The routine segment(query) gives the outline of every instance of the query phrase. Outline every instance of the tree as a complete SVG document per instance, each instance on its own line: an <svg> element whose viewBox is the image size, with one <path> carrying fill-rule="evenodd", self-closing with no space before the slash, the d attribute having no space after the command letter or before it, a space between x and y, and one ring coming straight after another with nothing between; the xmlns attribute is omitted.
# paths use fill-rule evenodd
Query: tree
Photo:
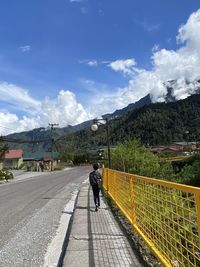
<svg viewBox="0 0 200 267"><path fill-rule="evenodd" d="M177 176L176 181L182 183L194 186L200 186L200 153L196 154L190 158L189 158L187 163L186 164L182 169L176 176Z"/></svg>
<svg viewBox="0 0 200 267"><path fill-rule="evenodd" d="M7 144L1 143L0 144L0 160L1 162L3 158L5 154L5 153L9 148ZM2 138L0 136L0 142L2 142Z"/></svg>
<svg viewBox="0 0 200 267"><path fill-rule="evenodd" d="M173 169L170 163L165 163L161 165L159 158L137 140L133 139L134 140L129 140L122 143L118 145L116 149L112 151L111 155L112 161L112 165L113 169L144 176L153 177L163 179L171 180L174 176Z"/></svg>

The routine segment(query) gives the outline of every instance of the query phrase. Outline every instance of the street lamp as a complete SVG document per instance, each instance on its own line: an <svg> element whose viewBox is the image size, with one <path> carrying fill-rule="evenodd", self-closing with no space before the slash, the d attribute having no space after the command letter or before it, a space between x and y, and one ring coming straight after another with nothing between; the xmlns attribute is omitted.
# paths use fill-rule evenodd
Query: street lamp
<svg viewBox="0 0 200 267"><path fill-rule="evenodd" d="M95 132L96 131L98 130L98 125L100 124L104 125L105 124L101 122L104 121L106 126L107 143L108 157L108 167L111 168L111 162L110 149L109 134L109 122L107 118L103 119L95 119L93 120L93 124L91 126L91 130Z"/></svg>

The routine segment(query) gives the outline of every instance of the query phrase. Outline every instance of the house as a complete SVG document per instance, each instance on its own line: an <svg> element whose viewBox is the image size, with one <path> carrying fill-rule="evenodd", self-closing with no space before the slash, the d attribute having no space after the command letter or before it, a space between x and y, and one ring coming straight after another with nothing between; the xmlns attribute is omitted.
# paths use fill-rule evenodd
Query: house
<svg viewBox="0 0 200 267"><path fill-rule="evenodd" d="M198 152L199 150L197 142L178 142L168 145L163 145L156 147L152 147L151 150L154 153L159 153L157 154L164 153L171 153L179 155L185 155L187 153L192 154L190 153Z"/></svg>
<svg viewBox="0 0 200 267"><path fill-rule="evenodd" d="M46 152L38 151L36 152L25 152L24 157L24 161L30 170L39 170L38 164L40 163L44 166L44 170L53 170L56 165L57 162L58 152L54 152L52 156L52 152Z"/></svg>
<svg viewBox="0 0 200 267"><path fill-rule="evenodd" d="M198 143L196 142L177 142L173 144L180 150L189 152L197 150Z"/></svg>
<svg viewBox="0 0 200 267"><path fill-rule="evenodd" d="M3 161L3 166L7 168L19 168L20 166L23 162L23 150L21 149L11 149L7 151L6 150Z"/></svg>
<svg viewBox="0 0 200 267"><path fill-rule="evenodd" d="M28 162L41 161L52 161L52 156L53 156L55 162L55 160L56 160L58 156L58 152L54 152L53 155L52 155L52 152L46 152L38 151L36 152L25 152L24 155L24 162Z"/></svg>

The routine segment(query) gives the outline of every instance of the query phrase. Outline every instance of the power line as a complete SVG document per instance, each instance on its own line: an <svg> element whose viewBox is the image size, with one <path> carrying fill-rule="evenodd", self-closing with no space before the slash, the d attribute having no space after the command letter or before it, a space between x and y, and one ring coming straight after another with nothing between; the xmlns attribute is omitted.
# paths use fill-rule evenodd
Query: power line
<svg viewBox="0 0 200 267"><path fill-rule="evenodd" d="M31 144L35 144L39 143L50 142L51 140L52 144L52 158L53 156L53 145L55 145L57 151L57 147L54 140L53 135L53 131L54 127L60 125L56 123L49 123L50 129L50 137L48 138L36 140L29 140L19 139L15 139L4 136L0 136L0 142L15 143L26 144L24 143ZM1 127L5 128L7 127L0 126ZM12 128L7 128L10 129Z"/></svg>

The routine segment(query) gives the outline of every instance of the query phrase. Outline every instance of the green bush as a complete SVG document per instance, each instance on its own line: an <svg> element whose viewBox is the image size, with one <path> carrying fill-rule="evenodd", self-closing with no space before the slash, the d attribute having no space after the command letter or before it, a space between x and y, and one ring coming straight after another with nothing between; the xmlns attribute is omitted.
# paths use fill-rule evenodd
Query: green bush
<svg viewBox="0 0 200 267"><path fill-rule="evenodd" d="M13 177L13 173L7 170L0 170L0 180L7 180L15 178Z"/></svg>
<svg viewBox="0 0 200 267"><path fill-rule="evenodd" d="M174 175L173 170L171 164L167 163L160 164L160 159L138 141L139 140L133 139L135 140L130 140L118 145L116 149L112 151L112 168L117 170L149 177L161 178L167 177L170 181Z"/></svg>
<svg viewBox="0 0 200 267"><path fill-rule="evenodd" d="M138 141L139 140L132 140L126 141L123 143L119 144L115 150L112 150L111 156L112 164L113 169L121 171L154 178L163 179L169 181L181 183L194 186L200 186L200 153L196 154L191 157L182 165L178 171L173 169L171 162L161 162L159 157L155 155Z"/></svg>
<svg viewBox="0 0 200 267"><path fill-rule="evenodd" d="M182 169L176 176L176 181L182 183L194 186L200 186L200 155L199 153L189 158L186 164Z"/></svg>

